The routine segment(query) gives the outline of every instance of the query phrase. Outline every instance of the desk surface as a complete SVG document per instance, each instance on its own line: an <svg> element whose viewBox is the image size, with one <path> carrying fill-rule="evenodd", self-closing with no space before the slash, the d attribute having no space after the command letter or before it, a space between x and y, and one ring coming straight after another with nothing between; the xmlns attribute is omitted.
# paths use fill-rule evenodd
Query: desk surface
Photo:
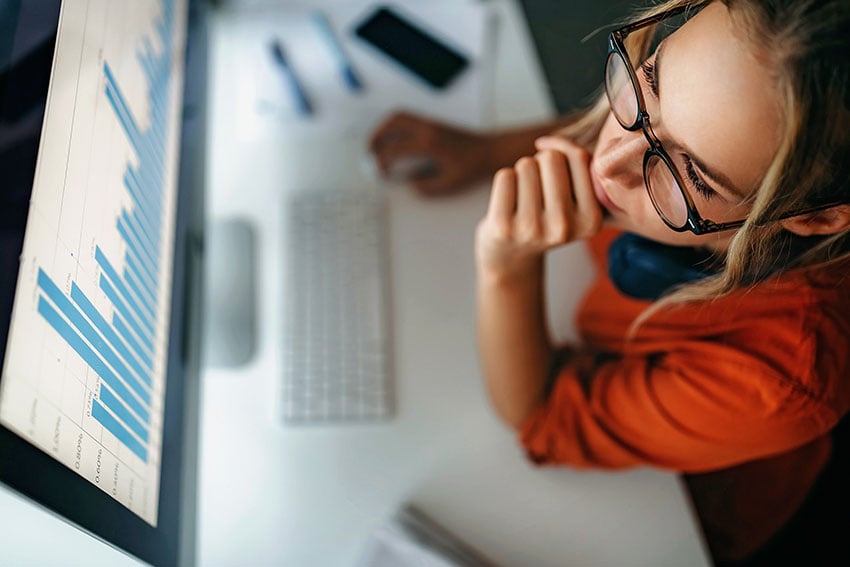
<svg viewBox="0 0 850 567"><path fill-rule="evenodd" d="M397 417L382 425L350 427L285 428L276 420L274 400L278 389L281 302L277 294L282 277L278 254L279 192L305 181L293 172L328 175L327 183L339 182L339 172L361 170L362 153L352 150L351 138L285 137L237 145L227 142L235 139L214 124L211 145L210 213L213 217L240 216L252 221L258 233L259 297L262 305L257 355L250 365L237 371L208 370L203 377L198 558L202 565L352 566L369 536L404 502L414 502L437 521L500 564L545 566L582 565L708 565L707 559L682 486L674 475L644 469L621 473L578 472L567 469L538 470L527 464L512 435L495 420L483 389L475 350L473 229L486 207L486 186L443 200L424 200L401 188L389 188ZM5 491L0 491L0 554L6 560L40 564L115 565L136 563ZM511 0L491 0L500 20L492 100L495 125L520 123L549 116L552 108L519 9ZM589 263L578 246L551 255L549 297L556 336L571 337L570 311L590 277ZM330 155L336 167L326 167Z"/></svg>
<svg viewBox="0 0 850 567"><path fill-rule="evenodd" d="M259 564L352 566L371 534L405 502L413 502L442 525L502 565L702 565L707 563L682 487L675 476L645 469L617 474L535 469L526 462L513 436L497 422L487 400L476 357L472 234L486 207L487 186L441 200L423 200L402 187L388 187L397 415L391 422L369 426L285 428L275 416L280 369L281 266L278 258L280 194L307 181L313 186L372 182L350 173L362 169L361 141L354 137L275 135L235 146L232 132L217 131L213 138L210 206L212 217L237 216L250 220L257 230L261 314L258 351L253 363L236 371L208 370L204 377L200 497L200 557L202 564ZM492 98L497 124L517 123L543 118L552 113L545 86L517 6L510 2L492 2L499 15L497 62ZM557 335L569 338L571 309L590 277L590 265L580 246L561 251L551 258L550 298ZM226 84L216 92L218 112L228 107Z"/></svg>

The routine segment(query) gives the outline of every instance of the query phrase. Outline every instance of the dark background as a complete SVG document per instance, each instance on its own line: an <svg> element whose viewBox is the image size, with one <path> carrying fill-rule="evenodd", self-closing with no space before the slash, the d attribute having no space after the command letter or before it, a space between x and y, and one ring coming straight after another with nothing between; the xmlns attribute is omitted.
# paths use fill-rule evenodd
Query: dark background
<svg viewBox="0 0 850 567"><path fill-rule="evenodd" d="M521 0L522 7L557 110L560 114L587 106L602 83L604 60L607 50L607 33L616 28L616 24L626 19L647 3L634 0ZM607 26L585 42L581 40L600 26Z"/></svg>

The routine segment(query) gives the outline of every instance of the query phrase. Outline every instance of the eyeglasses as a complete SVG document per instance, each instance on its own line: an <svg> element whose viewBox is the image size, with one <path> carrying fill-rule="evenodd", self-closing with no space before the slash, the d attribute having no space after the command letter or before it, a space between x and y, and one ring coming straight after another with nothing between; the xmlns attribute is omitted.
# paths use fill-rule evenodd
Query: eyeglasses
<svg viewBox="0 0 850 567"><path fill-rule="evenodd" d="M677 232L690 231L697 235L707 234L741 227L747 219L720 223L705 219L697 211L690 193L686 191L682 176L674 166L673 161L654 132L634 67L630 61L623 41L630 33L687 11L689 7L683 6L638 21L610 33L608 51L605 68L605 88L611 110L622 127L628 131L642 130L649 146L643 157L643 176L646 189L657 212L668 227ZM778 216L774 221L818 211L841 204L833 202L827 204L797 210Z"/></svg>

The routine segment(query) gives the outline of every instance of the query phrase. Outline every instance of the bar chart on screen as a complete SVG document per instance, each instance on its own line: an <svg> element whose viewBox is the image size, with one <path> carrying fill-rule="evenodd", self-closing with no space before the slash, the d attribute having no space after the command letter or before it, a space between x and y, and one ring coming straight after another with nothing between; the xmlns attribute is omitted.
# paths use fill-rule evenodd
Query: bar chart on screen
<svg viewBox="0 0 850 567"><path fill-rule="evenodd" d="M141 0L133 3L104 0L69 0L63 3L51 78L0 392L0 422L105 491L151 525L157 524L169 318L176 187L176 165L184 42L185 0Z"/></svg>

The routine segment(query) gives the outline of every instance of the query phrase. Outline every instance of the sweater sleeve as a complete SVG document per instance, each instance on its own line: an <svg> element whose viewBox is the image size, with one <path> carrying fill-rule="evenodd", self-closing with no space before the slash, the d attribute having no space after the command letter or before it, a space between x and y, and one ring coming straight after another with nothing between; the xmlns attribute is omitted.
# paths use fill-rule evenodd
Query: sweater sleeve
<svg viewBox="0 0 850 567"><path fill-rule="evenodd" d="M630 355L603 360L584 354L575 357L559 373L546 401L527 418L520 429L520 440L531 460L539 464L567 464L578 467L620 468L639 465L649 465L685 472L708 471L775 454L803 445L828 431L838 419L833 410L817 401L771 366L720 343L694 341L671 346L662 354L646 356Z"/></svg>

